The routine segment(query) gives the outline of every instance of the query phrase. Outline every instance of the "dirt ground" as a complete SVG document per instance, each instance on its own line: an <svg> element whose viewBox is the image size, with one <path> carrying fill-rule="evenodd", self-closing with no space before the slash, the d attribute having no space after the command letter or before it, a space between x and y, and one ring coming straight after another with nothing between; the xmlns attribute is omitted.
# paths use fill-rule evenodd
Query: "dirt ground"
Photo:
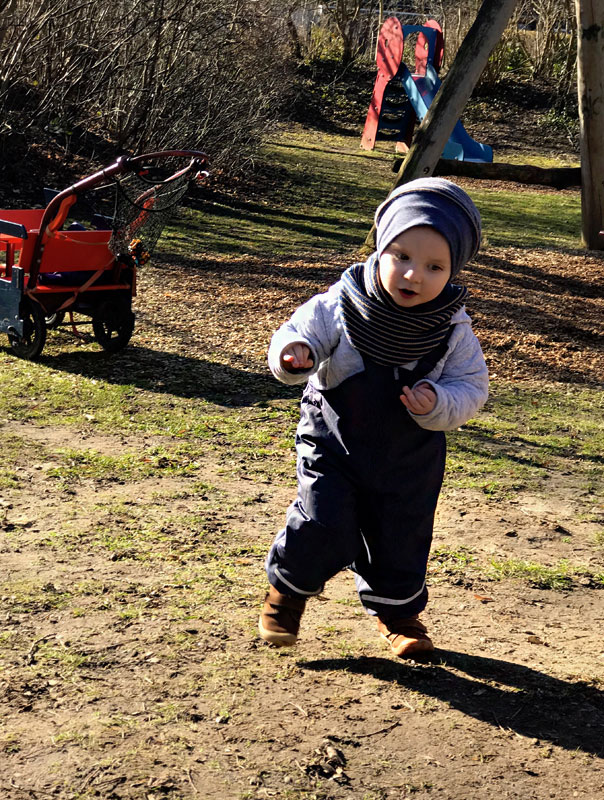
<svg viewBox="0 0 604 800"><path fill-rule="evenodd" d="M170 444L171 438L97 433L93 424L77 429L5 418L0 421L2 440L20 442L14 458L20 486L4 490L0 511L0 645L0 794L1 800L102 798L108 800L209 797L219 800L441 798L448 800L603 798L604 777L604 594L585 581L555 592L510 579L493 582L484 567L495 556L553 565L566 558L603 572L603 551L595 542L599 526L585 512L589 491L573 474L552 473L547 496L524 490L494 500L477 491L445 488L439 508L430 577L431 599L424 617L438 649L427 663L394 661L357 602L351 573L339 574L308 607L297 648L275 651L257 639L255 626L264 588L263 557L293 495L291 452L282 453L280 474L253 469L232 441L217 435L206 448L196 477L156 476L118 482L78 481L68 489L48 475L58 448L66 446L106 454L136 453L156 443ZM336 278L346 260L305 265L244 258L223 260L192 253L190 264L155 264L141 281L136 335L127 353L112 360L91 352L87 375L144 384L154 374L154 392L192 397L191 414L208 398L226 410L263 414L260 401L291 403L267 375L263 358L268 336L297 303ZM471 311L492 371L499 379L595 386L603 377L602 259L572 252L553 264L549 252L490 249L479 257L469 276ZM126 538L134 519L162 521L152 532L146 558L129 551ZM44 363L52 370L77 371L70 356L50 355ZM125 535L122 545L99 545L100 535ZM178 315L170 313L170 298L186 296ZM472 553L466 565L443 554Z"/></svg>

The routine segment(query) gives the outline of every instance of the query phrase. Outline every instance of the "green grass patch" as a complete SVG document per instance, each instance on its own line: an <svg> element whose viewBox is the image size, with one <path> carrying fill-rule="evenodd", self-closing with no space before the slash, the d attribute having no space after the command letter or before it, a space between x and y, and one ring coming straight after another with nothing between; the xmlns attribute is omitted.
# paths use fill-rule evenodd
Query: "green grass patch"
<svg viewBox="0 0 604 800"><path fill-rule="evenodd" d="M69 603L71 598L71 592L63 589L50 582L18 581L11 581L0 586L0 593L4 607L11 613L31 613L61 609Z"/></svg>
<svg viewBox="0 0 604 800"><path fill-rule="evenodd" d="M166 474L180 476L191 475L199 469L200 463L192 459L188 447L167 448L156 446L144 450L140 453L128 453L118 456L105 455L93 450L58 449L54 455L62 461L61 465L48 469L46 473L49 477L56 478L65 486L87 480L100 481L124 481Z"/></svg>
<svg viewBox="0 0 604 800"><path fill-rule="evenodd" d="M183 211L179 220L166 230L160 249L167 253L178 253L187 258L206 253L247 254L296 258L315 257L324 252L350 252L351 256L361 247L372 224L375 209L387 195L395 178L391 167L396 157L393 146L381 144L374 152L360 150L360 135L344 136L295 129L283 131L264 147L263 155L268 174L275 173L275 180L265 194L252 200L217 195L202 202L198 208ZM471 188L469 192L482 214L485 238L492 246L579 248L581 227L579 191L575 194L526 190L521 192ZM523 156L521 160L540 166L560 166L559 160Z"/></svg>
<svg viewBox="0 0 604 800"><path fill-rule="evenodd" d="M233 576L233 587L238 587L237 573L243 568L254 567L261 576L260 566L265 556L266 545L228 544L238 542L238 536L229 521L229 512L240 510L241 498L216 491L196 496L195 511L189 509L178 512L161 496L151 499L107 502L81 507L77 515L40 540L37 545L59 552L77 552L83 549L104 551L111 561L132 561L183 564L195 564L204 581L203 588L207 588L208 580L224 581L227 576ZM89 590L85 582L73 589L83 596L104 595L104 589L94 582ZM255 495L253 502L264 502L264 496Z"/></svg>
<svg viewBox="0 0 604 800"><path fill-rule="evenodd" d="M475 570L476 566L476 558L468 548L462 546L455 548L442 546L434 548L431 552L428 571L431 578L445 578L454 580L465 577L469 570Z"/></svg>
<svg viewBox="0 0 604 800"><path fill-rule="evenodd" d="M581 209L579 193L569 194L524 191L480 190L470 189L469 193L479 209L482 217L484 237L491 246L539 248L547 247L576 249L581 247Z"/></svg>
<svg viewBox="0 0 604 800"><path fill-rule="evenodd" d="M510 580L518 580L533 588L557 590L571 590L580 585L597 589L604 588L604 573L597 572L584 566L575 565L564 559L551 567L539 563L515 559L492 559L489 564L480 563L472 551L465 547L442 547L436 548L431 552L428 573L432 580L444 579L455 584L476 579L491 581Z"/></svg>
<svg viewBox="0 0 604 800"><path fill-rule="evenodd" d="M51 641L41 642L36 651L36 661L40 666L51 667L64 679L70 677L78 670L88 663L88 658L69 646L55 644Z"/></svg>
<svg viewBox="0 0 604 800"><path fill-rule="evenodd" d="M510 151L505 153L497 153L495 160L498 162L519 165L528 165L548 169L553 169L563 167L580 167L580 160L573 155L566 155L562 154L554 155L545 155L538 153L532 153L528 154L524 152L516 153Z"/></svg>
<svg viewBox="0 0 604 800"><path fill-rule="evenodd" d="M117 384L117 374L95 378L64 373L6 356L7 380L0 401L0 419L26 419L33 423L65 426L65 443L71 428L107 434L143 434L169 437L168 444L115 455L66 447L36 445L34 459L53 462L47 474L67 487L81 481L126 481L149 477L175 476L194 478L210 451L228 453L221 470L234 474L243 471L263 480L293 480L293 444L298 415L298 398L261 400L255 405L229 407L205 399ZM574 477L594 501L601 496L604 471L604 398L598 389L560 384L529 385L493 380L490 399L484 409L461 429L448 434L447 488L473 488L496 498L524 488L546 493L551 474L562 471ZM24 447L23 441L1 435L12 460L17 460ZM4 466L0 481L4 487L16 489L18 469ZM129 361L129 380L142 382L135 360ZM27 390L35 402L22 402ZM254 383L250 378L249 390L253 397ZM246 389L244 376L238 388Z"/></svg>
<svg viewBox="0 0 604 800"><path fill-rule="evenodd" d="M367 154L360 151L358 141L352 138L289 132L266 146L262 157L276 172L277 179L266 197L249 201L222 196L218 196L203 203L200 209L183 211L177 225L168 229L163 238L162 249L188 256L197 253L243 254L300 257L326 252L351 252L361 245L371 225L374 210L384 198L393 179L391 171L392 158L380 154Z"/></svg>
<svg viewBox="0 0 604 800"><path fill-rule="evenodd" d="M17 469L10 465L14 465L17 461L24 447L24 443L21 437L3 433L1 426L0 428L0 448L2 452L2 464L0 464L0 489L16 489L19 485L19 474ZM6 509L0 508L0 520L6 513Z"/></svg>
<svg viewBox="0 0 604 800"><path fill-rule="evenodd" d="M461 429L448 434L448 471L445 479L447 487L480 489L487 495L502 496L522 487L545 493L550 475L562 470L579 480L595 500L603 493L604 459L604 399L601 392L594 388L558 385L527 386L498 381L492 383L490 399L480 414Z"/></svg>
<svg viewBox="0 0 604 800"><path fill-rule="evenodd" d="M597 573L585 567L573 565L564 559L554 566L547 566L537 563L512 559L500 561L494 560L488 573L489 577L496 580L507 579L514 579L522 581L534 588L557 590L570 590L579 583L596 588L604 588L604 573Z"/></svg>
<svg viewBox="0 0 604 800"><path fill-rule="evenodd" d="M17 488L19 484L18 475L14 470L8 469L5 467L0 467L0 489L10 489Z"/></svg>
<svg viewBox="0 0 604 800"><path fill-rule="evenodd" d="M92 509L82 508L73 520L64 522L58 529L48 534L43 541L44 546L54 550L78 551L83 548L97 548L111 554L111 560L166 561L183 561L203 562L215 557L216 544L233 537L233 533L221 516L227 509L220 493L209 496L201 494L195 497L199 511L176 513L164 496L137 501L96 503Z"/></svg>
<svg viewBox="0 0 604 800"><path fill-rule="evenodd" d="M229 407L197 397L179 396L179 382L174 382L175 393L145 389L131 383L119 383L127 374L130 379L142 385L147 367L137 364L135 356L124 356L126 363L108 365L109 374L95 378L50 369L43 363L30 363L5 354L0 360L5 369L5 390L0 397L0 419L62 426L66 428L65 441L69 439L68 428L106 433L140 433L172 437L183 442L173 451L156 449L139 456L124 456L118 460L89 453L72 453L66 448L58 450L63 463L56 475L69 473L69 460L74 461L71 472L91 476L113 473L126 477L137 474L152 474L158 471L181 470L184 463L190 472L201 452L228 444L243 456L256 457L262 449L267 457L273 451L288 450L293 436L294 418L290 405L259 400L258 406ZM21 444L4 437L11 453L18 454ZM95 369L82 360L83 371ZM11 482L11 471L6 468L6 481ZM253 391L253 378L250 378L250 391Z"/></svg>
<svg viewBox="0 0 604 800"><path fill-rule="evenodd" d="M484 428L499 436L509 435L514 429L523 434L522 438L513 440L519 445L534 444L551 455L581 457L595 464L602 463L601 455L604 450L604 397L599 389L579 386L558 384L531 386L506 382L492 383L491 396L484 409L479 423L473 423L475 428Z"/></svg>

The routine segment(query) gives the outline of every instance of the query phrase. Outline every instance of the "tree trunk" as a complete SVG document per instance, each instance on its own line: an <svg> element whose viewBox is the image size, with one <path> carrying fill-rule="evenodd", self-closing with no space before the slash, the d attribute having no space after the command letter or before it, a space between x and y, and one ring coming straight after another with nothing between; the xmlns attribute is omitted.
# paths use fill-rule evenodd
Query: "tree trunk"
<svg viewBox="0 0 604 800"><path fill-rule="evenodd" d="M603 226L604 190L604 111L602 107L604 100L604 74L601 67L604 62L604 0L576 0L576 7L578 26L578 93L581 134L582 204L582 240L587 249L604 250L604 238L598 235Z"/></svg>
<svg viewBox="0 0 604 800"><path fill-rule="evenodd" d="M492 51L499 40L515 8L516 0L484 0L473 24L462 43L448 72L434 100L416 133L411 147L403 163L392 189L415 178L430 176L442 153L445 145L471 94L485 66ZM373 249L375 245L374 229L372 228L365 242L366 246Z"/></svg>
<svg viewBox="0 0 604 800"><path fill-rule="evenodd" d="M436 176L457 176L485 180L511 181L522 184L547 186L557 189L575 188L581 186L581 167L543 168L528 164L522 165L503 163L486 163L440 159L432 173Z"/></svg>
<svg viewBox="0 0 604 800"><path fill-rule="evenodd" d="M293 10L291 10L287 13L286 20L286 25L290 38L295 59L301 61L303 57L302 49L297 29L292 17Z"/></svg>

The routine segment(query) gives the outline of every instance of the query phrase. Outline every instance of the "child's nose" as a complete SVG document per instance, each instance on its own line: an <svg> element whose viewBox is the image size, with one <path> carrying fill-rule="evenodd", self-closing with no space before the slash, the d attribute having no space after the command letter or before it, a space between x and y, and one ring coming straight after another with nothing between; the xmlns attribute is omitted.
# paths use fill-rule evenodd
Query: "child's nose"
<svg viewBox="0 0 604 800"><path fill-rule="evenodd" d="M412 281L417 279L417 270L414 265L410 264L407 268L404 274L405 279Z"/></svg>

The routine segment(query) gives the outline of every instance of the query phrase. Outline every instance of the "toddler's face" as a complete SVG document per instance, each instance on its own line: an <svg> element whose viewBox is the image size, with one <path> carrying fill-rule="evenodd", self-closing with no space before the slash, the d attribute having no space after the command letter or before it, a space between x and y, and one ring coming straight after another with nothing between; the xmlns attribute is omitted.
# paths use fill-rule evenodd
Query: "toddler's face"
<svg viewBox="0 0 604 800"><path fill-rule="evenodd" d="M433 228L426 226L419 226L409 229L395 238L383 252L379 260L379 274L382 284L397 305L404 307L413 307L431 301L441 293L451 276L451 257L449 245L446 239Z"/></svg>

